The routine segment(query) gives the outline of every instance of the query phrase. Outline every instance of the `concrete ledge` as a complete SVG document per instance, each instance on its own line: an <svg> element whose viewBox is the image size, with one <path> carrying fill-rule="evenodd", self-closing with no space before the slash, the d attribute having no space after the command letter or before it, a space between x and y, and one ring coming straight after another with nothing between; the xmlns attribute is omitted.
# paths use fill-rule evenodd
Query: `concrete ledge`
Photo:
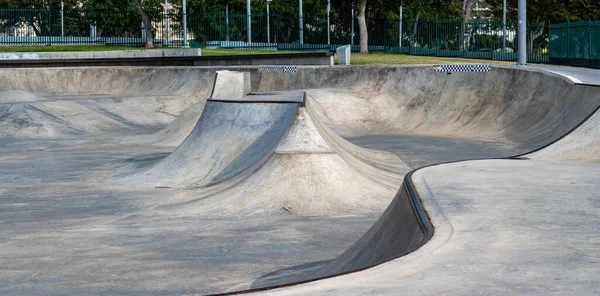
<svg viewBox="0 0 600 296"><path fill-rule="evenodd" d="M0 68L32 68L55 67L83 67L106 66L224 66L247 65L330 65L333 58L332 54L328 52L316 52L314 53L277 54L240 55L230 56L188 56L182 57L174 56L152 57L120 58L55 59L22 59L0 60Z"/></svg>
<svg viewBox="0 0 600 296"><path fill-rule="evenodd" d="M187 48L189 49L163 49L141 50L130 50L108 51L95 51L73 52L30 52L0 53L0 60L43 60L66 59L102 59L125 58L144 58L167 57L178 57L201 56L201 49Z"/></svg>

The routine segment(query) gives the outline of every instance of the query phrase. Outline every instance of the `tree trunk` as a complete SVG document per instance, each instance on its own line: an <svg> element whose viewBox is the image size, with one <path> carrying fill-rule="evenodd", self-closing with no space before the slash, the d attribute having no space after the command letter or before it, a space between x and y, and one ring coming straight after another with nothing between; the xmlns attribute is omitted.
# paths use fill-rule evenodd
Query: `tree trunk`
<svg viewBox="0 0 600 296"><path fill-rule="evenodd" d="M144 26L146 40L145 41L145 47L148 48L152 48L154 47L153 42L153 34L151 18L150 17L144 10L141 1L143 0L133 0L137 10L140 15L141 15Z"/></svg>
<svg viewBox="0 0 600 296"><path fill-rule="evenodd" d="M462 30L460 44L459 46L461 51L465 50L469 50L469 45L471 37L473 30L468 28L470 26L468 25L471 20L471 14L473 6L476 4L477 0L463 0L462 7L463 23L464 21L463 27L464 29ZM466 39L466 45L465 42L465 34L467 30L469 33L469 35Z"/></svg>
<svg viewBox="0 0 600 296"><path fill-rule="evenodd" d="M366 4L367 0L361 0L358 2L357 13L357 18L359 27L360 35L360 53L368 53L368 35L366 19Z"/></svg>
<svg viewBox="0 0 600 296"><path fill-rule="evenodd" d="M530 31L527 41L527 50L528 54L534 52L534 41L538 38L543 35L545 28L545 22L544 25L540 25L538 28L534 29L531 28L531 26L527 26ZM534 23L539 25L541 21L539 20L541 19L537 18L536 19Z"/></svg>
<svg viewBox="0 0 600 296"><path fill-rule="evenodd" d="M420 18L420 12L417 12L415 19L415 21L413 27L413 31L411 37L411 41L409 45L410 46L414 46L416 47L417 40L416 38L418 30L418 26Z"/></svg>

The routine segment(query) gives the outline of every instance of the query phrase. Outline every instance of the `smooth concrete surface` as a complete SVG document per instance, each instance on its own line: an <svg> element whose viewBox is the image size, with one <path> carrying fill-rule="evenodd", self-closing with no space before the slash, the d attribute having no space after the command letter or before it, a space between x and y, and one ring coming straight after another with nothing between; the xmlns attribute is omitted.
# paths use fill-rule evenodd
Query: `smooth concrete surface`
<svg viewBox="0 0 600 296"><path fill-rule="evenodd" d="M548 72L558 74L570 79L573 83L580 84L596 85L596 86L600 85L600 70L586 68L562 66L548 65L530 65L529 67L540 69Z"/></svg>
<svg viewBox="0 0 600 296"><path fill-rule="evenodd" d="M600 214L598 197L600 168L599 164L524 161L510 160L472 161L430 167L417 171L412 178L435 228L435 234L431 241L420 249L406 256L364 271L334 278L267 292L260 295L399 295L510 295L596 295L600 292L598 228Z"/></svg>
<svg viewBox="0 0 600 296"><path fill-rule="evenodd" d="M176 57L201 56L201 49L194 49L190 48L186 49L164 49L142 50L128 50L106 51L95 51L73 52L29 52L23 53L19 52L9 53L0 53L0 60L43 60L66 59L95 59L100 58L104 59L111 58L145 58L168 57Z"/></svg>
<svg viewBox="0 0 600 296"><path fill-rule="evenodd" d="M599 172L595 160L595 112L600 104L598 87L578 85L559 75L529 68L493 67L490 73L436 73L432 66L380 66L299 67L296 73L260 73L258 67L228 67L230 71L249 72L253 97L290 90L307 92L304 108L297 103L238 101L205 103L215 85L215 74L226 68L85 68L0 70L3 112L0 122L7 130L0 138L0 262L1 294L110 295L208 294L267 288L323 278L327 279L270 291L274 294L394 295L398 293L476 295L485 294L594 295L598 292L597 237L598 208L595 184ZM261 124L242 127L265 136L268 143L278 143L265 161L259 152L249 155L241 148L239 161L255 158L252 170L239 170L216 183L195 187L193 177L174 188L141 182L113 182L117 172L144 172L185 150L205 158L208 166L223 167L219 157L232 159L231 144L213 150L215 159L202 154L213 142L246 137L245 131L215 132L226 117L239 111L240 118L262 117L253 108L279 109L295 103L295 112L272 111L285 133L261 133ZM471 153L481 159L522 154L536 150L557 153L538 158L534 152L516 160L470 161L424 168L403 180L410 169L437 162L469 159ZM152 122L165 108L136 108L163 96L190 100L173 111L171 119ZM212 134L200 145L185 145L194 128L211 115L214 123L200 125ZM120 122L130 122L127 128L87 119L92 114L79 106L94 106L93 111ZM205 166L194 168L196 162L182 161L176 169L206 170ZM428 235L428 226L418 219L423 212L433 225L433 236ZM213 111L212 103L230 105L230 112ZM54 108L35 105L49 100ZM177 182L190 176L182 173Z"/></svg>

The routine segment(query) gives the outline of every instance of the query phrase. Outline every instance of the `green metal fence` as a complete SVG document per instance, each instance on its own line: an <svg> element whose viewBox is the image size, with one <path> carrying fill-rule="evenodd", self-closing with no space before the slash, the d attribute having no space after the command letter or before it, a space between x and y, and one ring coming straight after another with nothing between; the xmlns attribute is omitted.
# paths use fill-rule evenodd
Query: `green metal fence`
<svg viewBox="0 0 600 296"><path fill-rule="evenodd" d="M426 19L415 20L405 19L371 19L368 24L369 50L377 52L393 52L417 55L424 55L510 61L517 61L517 22L508 22L505 31L502 22L494 21L474 21L464 22L460 19L450 20ZM252 15L251 20L251 32L252 39L248 40L247 27L248 17L244 14L205 13L191 16L189 20L189 27L192 32L192 38L198 43L208 47L284 50L332 50L341 45L350 44L355 52L359 50L360 33L352 17L344 18L330 18L330 40L327 33L327 16L323 15L304 17L303 39L300 40L299 18L290 16L270 15ZM548 62L548 26L544 24L530 24L528 28L528 61L533 62Z"/></svg>
<svg viewBox="0 0 600 296"><path fill-rule="evenodd" d="M295 16L254 14L250 18L244 14L227 14L220 12L188 13L188 40L184 42L181 13L149 12L153 20L154 43L158 46L180 47L186 45L194 47L277 50L330 51L341 45L350 44L356 52L360 38L357 21L353 16L328 18L324 15L310 15L303 18L303 38L300 38L299 18ZM516 61L518 49L517 22L510 21L504 26L502 22L494 20L480 20L464 21L460 19L379 19L369 18L368 23L369 51L388 52L445 57L458 57L493 60ZM61 11L58 6L40 9L0 8L0 45L71 44L92 44L142 46L145 42L141 19L135 10L87 10L74 8ZM529 62L549 62L551 56L553 62L564 64L589 65L598 63L600 32L600 21L562 24L529 24L527 48ZM247 32L249 19L251 31Z"/></svg>
<svg viewBox="0 0 600 296"><path fill-rule="evenodd" d="M558 64L580 66L600 68L600 21L594 22L590 21L584 22L570 22L559 24L551 24L549 27L550 37L549 35L550 49L550 62L554 64Z"/></svg>
<svg viewBox="0 0 600 296"><path fill-rule="evenodd" d="M33 8L20 8L0 9L0 45L112 45L139 46L143 45L143 34L141 17L133 10L91 10L75 9L61 10L55 7L41 9ZM153 18L159 20L165 17L163 13L152 13ZM155 34L160 34L164 26L157 26ZM156 45L161 45L163 40L155 40Z"/></svg>

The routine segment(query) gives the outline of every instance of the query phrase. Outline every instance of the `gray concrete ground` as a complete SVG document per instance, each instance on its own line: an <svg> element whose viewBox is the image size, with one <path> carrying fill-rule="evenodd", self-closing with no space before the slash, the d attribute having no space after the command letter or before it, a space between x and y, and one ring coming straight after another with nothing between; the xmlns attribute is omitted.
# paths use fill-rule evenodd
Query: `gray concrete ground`
<svg viewBox="0 0 600 296"><path fill-rule="evenodd" d="M600 85L600 70L585 68L563 66L545 65L530 65L529 67L535 68L554 73L558 74L563 75L571 80L575 83L582 84L596 85Z"/></svg>
<svg viewBox="0 0 600 296"><path fill-rule="evenodd" d="M215 68L130 68L0 70L0 238L0 294L111 295L205 294L238 291L311 280L369 268L360 272L269 292L275 294L395 295L400 290L410 295L425 294L477 295L482 294L598 295L597 197L597 115L600 93L596 87L573 84L570 80L535 69L495 67L488 73L436 73L432 67L368 67L299 67L297 73L258 73L258 68L234 67L230 69L250 72L252 92L303 90L307 93L306 106L284 121L279 100L226 100L231 113L214 112L205 103L214 86ZM293 122L281 140L268 156L211 184L194 175L207 167L193 168L203 150L219 156L220 162L204 164L218 170L237 164L249 149L233 149L252 133L213 133L235 124L259 130L263 123L249 122L246 110L269 109L268 120ZM115 182L123 173L134 174L162 167L167 160L185 170L176 189L143 182ZM410 168L446 161L509 156L545 148L520 160L469 161L420 169L411 178L414 185L401 181ZM427 238L410 203L413 185L434 227L433 239L414 252ZM176 149L189 156L188 161L173 160ZM198 135L214 136L197 148ZM247 76L243 75L239 85L247 85Z"/></svg>
<svg viewBox="0 0 600 296"><path fill-rule="evenodd" d="M596 295L600 292L598 231L597 226L600 221L598 179L600 168L599 164L496 160L492 161L472 161L431 167L420 170L413 176L413 180L435 227L435 234L432 240L420 249L406 256L358 273L264 293L264 295L394 295L404 295Z"/></svg>

